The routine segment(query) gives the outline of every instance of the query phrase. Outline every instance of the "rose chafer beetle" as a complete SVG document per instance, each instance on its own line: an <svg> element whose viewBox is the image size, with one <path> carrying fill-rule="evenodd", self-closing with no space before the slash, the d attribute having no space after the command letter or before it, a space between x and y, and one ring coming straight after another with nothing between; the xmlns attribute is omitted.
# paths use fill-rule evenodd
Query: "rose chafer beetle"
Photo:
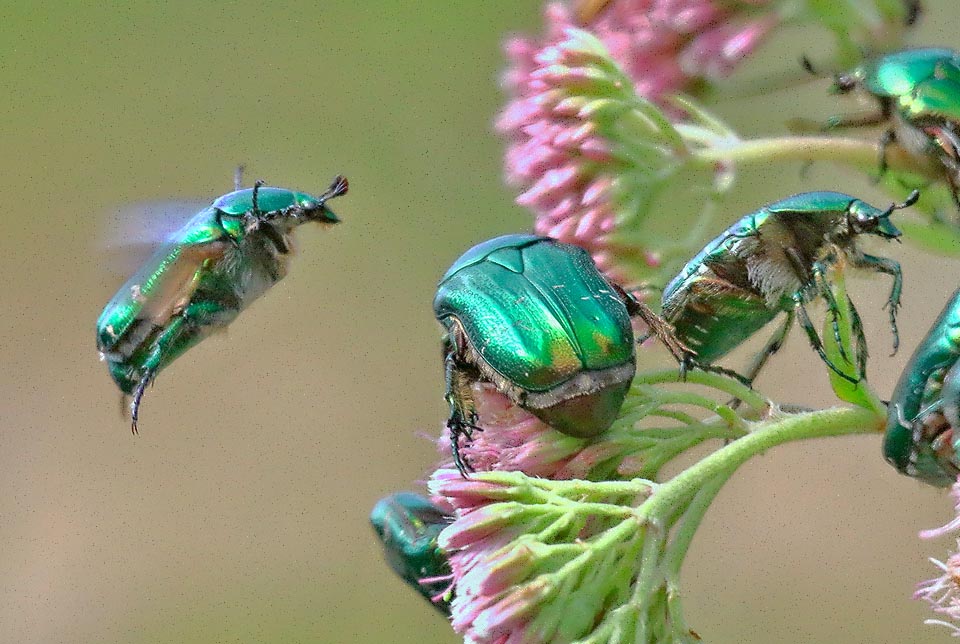
<svg viewBox="0 0 960 644"><path fill-rule="evenodd" d="M869 60L851 71L836 76L831 91L841 94L857 91L873 98L878 104L878 111L856 116L831 118L827 124L827 128L889 124L881 139L880 166L881 175L886 169L886 148L896 140L907 152L922 158L934 158L939 162L955 203L960 209L960 53L948 48L918 48L899 51Z"/></svg>
<svg viewBox="0 0 960 644"><path fill-rule="evenodd" d="M830 360L804 306L817 297L825 299L839 346L838 308L826 273L838 262L891 275L894 283L887 302L896 351L898 340L896 317L902 286L900 266L896 261L863 253L856 245L859 235L870 234L886 239L897 239L901 233L888 219L895 210L911 206L919 196L915 191L906 202L880 210L852 196L836 192L812 192L798 194L770 204L742 217L700 251L664 289L662 300L664 320L672 324L678 338L696 354L687 354L686 365L733 374L750 385L770 355L778 350L797 317L815 350L829 367L844 378L855 381ZM743 376L712 365L731 351L781 313L787 313L783 322ZM865 343L859 318L851 303L852 325L860 351L857 357L860 375L864 372L866 356Z"/></svg>
<svg viewBox="0 0 960 644"><path fill-rule="evenodd" d="M98 350L116 384L125 395L132 395L131 410L132 431L137 434L139 407L146 387L162 369L209 334L228 325L249 304L286 275L294 228L305 222L332 224L339 221L325 202L347 192L348 181L339 175L320 197L278 187L265 187L259 180L252 189L238 189L215 200L211 205L199 211L173 236L121 287L102 312L96 324Z"/></svg>
<svg viewBox="0 0 960 644"><path fill-rule="evenodd" d="M517 234L499 237L477 245L460 257L441 278L433 305L436 316L445 329L444 348L446 379L446 399L450 407L449 428L455 462L462 474L469 468L459 453L459 438L478 428L471 386L478 381L490 382L513 402L558 430L575 437L592 437L606 430L616 418L635 372L635 345L631 317L640 316L679 360L685 355L685 348L676 342L668 325L645 305L602 276L586 250L536 235Z"/></svg>
<svg viewBox="0 0 960 644"><path fill-rule="evenodd" d="M960 289L957 289L905 367L888 407L888 419L884 443L884 454L887 460L902 473L939 487L945 487L955 483L960 472L959 437L954 435L954 428L960 427L960 308Z"/></svg>
<svg viewBox="0 0 960 644"><path fill-rule="evenodd" d="M378 501L370 514L370 521L383 546L388 564L405 582L430 601L439 610L449 617L452 598L451 571L446 554L437 546L438 534L453 521L421 495L405 492L393 494Z"/></svg>

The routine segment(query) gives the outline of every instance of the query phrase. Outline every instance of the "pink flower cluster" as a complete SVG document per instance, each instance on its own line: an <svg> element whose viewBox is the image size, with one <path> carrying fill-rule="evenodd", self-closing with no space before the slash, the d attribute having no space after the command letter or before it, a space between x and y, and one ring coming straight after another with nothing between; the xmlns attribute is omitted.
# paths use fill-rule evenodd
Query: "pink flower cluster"
<svg viewBox="0 0 960 644"><path fill-rule="evenodd" d="M524 190L516 201L536 213L535 231L588 249L601 269L616 281L630 283L629 275L619 274L612 256L621 251L610 237L617 223L617 207L613 193L616 167L612 167L611 142L600 133L596 123L581 111L582 104L569 100L569 87L591 80L570 71L579 63L576 49L569 46L572 27L584 27L606 47L612 60L632 79L636 93L655 102L688 88L698 80L723 77L755 49L780 21L775 13L758 9L767 5L768 0L734 2L715 0L614 0L604 3L588 24L579 24L563 4L550 4L546 11L546 35L541 42L516 37L505 46L512 64L503 81L512 99L497 122L497 129L510 140L505 162L508 181ZM659 259L654 251L634 249L649 266L657 266Z"/></svg>
<svg viewBox="0 0 960 644"><path fill-rule="evenodd" d="M431 492L452 506L459 516L458 520L441 534L440 546L449 553L449 561L456 584L456 594L451 606L451 622L455 632L468 634L467 641L500 644L525 641L524 616L536 606L536 597L530 596L529 586L517 586L530 574L532 556L525 547L511 544L526 529L520 518L495 502L502 486L497 484L463 479L456 469L435 471L430 483Z"/></svg>
<svg viewBox="0 0 960 644"><path fill-rule="evenodd" d="M953 621L927 620L928 624L942 625L951 629L954 636L960 636L960 552L949 555L945 563L935 559L930 560L944 573L939 577L922 582L918 586L913 598L926 601L931 604L932 611ZM941 537L960 530L960 480L950 488L957 516L950 522L941 527L922 531L919 535L921 539L932 539ZM958 541L958 550L960 550L960 541Z"/></svg>
<svg viewBox="0 0 960 644"><path fill-rule="evenodd" d="M610 440L590 444L585 440L565 435L553 429L528 412L514 405L491 385L481 383L473 387L479 417L482 421L483 431L475 432L472 441L461 440L461 453L476 471L521 471L528 475L556 480L579 478L589 480L591 470L598 464L611 458L622 458L622 446ZM445 428L438 440L439 451L446 457L450 456L449 430ZM452 467L452 459L444 465Z"/></svg>

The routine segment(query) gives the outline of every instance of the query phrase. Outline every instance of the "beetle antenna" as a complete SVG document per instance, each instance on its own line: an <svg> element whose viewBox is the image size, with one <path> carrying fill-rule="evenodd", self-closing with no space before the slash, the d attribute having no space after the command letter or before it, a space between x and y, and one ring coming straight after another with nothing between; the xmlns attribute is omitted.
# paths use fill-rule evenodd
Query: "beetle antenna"
<svg viewBox="0 0 960 644"><path fill-rule="evenodd" d="M894 211L907 208L913 205L918 201L920 194L919 190L915 189L910 194L905 201L899 204L893 203L886 211L877 217L879 218L885 218L890 216Z"/></svg>
<svg viewBox="0 0 960 644"><path fill-rule="evenodd" d="M258 192L265 182L258 179L255 183L253 189L252 198L253 212L253 216L259 218L262 214L259 208L258 203Z"/></svg>
<svg viewBox="0 0 960 644"><path fill-rule="evenodd" d="M342 175L337 175L334 179L329 187L319 198L320 203L322 204L329 200L348 193L349 183L346 177Z"/></svg>
<svg viewBox="0 0 960 644"><path fill-rule="evenodd" d="M805 71L814 76L819 76L812 63L808 56L806 54L802 54L800 60L801 66Z"/></svg>

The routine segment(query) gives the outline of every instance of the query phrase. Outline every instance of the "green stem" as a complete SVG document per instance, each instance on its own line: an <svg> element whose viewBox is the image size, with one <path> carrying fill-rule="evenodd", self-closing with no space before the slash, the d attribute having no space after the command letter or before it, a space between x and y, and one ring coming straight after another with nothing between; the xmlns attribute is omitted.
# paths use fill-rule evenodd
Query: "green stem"
<svg viewBox="0 0 960 644"><path fill-rule="evenodd" d="M841 407L827 409L799 415L788 416L778 420L764 422L760 428L713 453L660 486L653 495L640 508L642 515L651 518L666 515L674 508L694 497L701 488L714 478L732 472L753 456L783 443L812 438L876 432L885 421L882 416L869 409Z"/></svg>
<svg viewBox="0 0 960 644"><path fill-rule="evenodd" d="M678 369L665 369L651 372L638 373L634 379L634 384L655 384L687 382L702 385L716 389L728 394L738 399L758 412L766 411L768 404L767 400L757 392L732 378L718 374L699 370L693 370L686 373L685 380L681 380Z"/></svg>
<svg viewBox="0 0 960 644"><path fill-rule="evenodd" d="M773 160L814 161L821 160L851 163L869 169L878 167L880 151L879 142L855 138L826 136L785 136L738 141L734 140L714 147L699 147L691 151L692 156L705 164L713 164L720 161L751 162L767 162ZM889 169L911 172L933 178L939 177L935 170L896 145L890 145L885 153Z"/></svg>

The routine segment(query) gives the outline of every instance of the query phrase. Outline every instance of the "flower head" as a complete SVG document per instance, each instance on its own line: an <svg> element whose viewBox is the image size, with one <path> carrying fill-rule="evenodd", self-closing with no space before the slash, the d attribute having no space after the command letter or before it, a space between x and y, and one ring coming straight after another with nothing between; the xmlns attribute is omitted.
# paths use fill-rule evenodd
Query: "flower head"
<svg viewBox="0 0 960 644"><path fill-rule="evenodd" d="M610 485L577 481L560 482L527 477L519 473L482 473L466 481L453 469L436 471L429 485L431 492L456 508L454 522L439 535L438 544L448 553L456 590L451 609L452 627L473 643L572 641L603 629L597 626L610 622L609 629L637 620L636 613L615 611L630 597L630 587L636 577L648 527L628 499L638 502L651 495L654 485L644 480ZM656 537L647 546L658 551Z"/></svg>
<svg viewBox="0 0 960 644"><path fill-rule="evenodd" d="M690 164L690 142L683 137L661 108L636 93L634 81L618 65L600 38L569 26L550 44L534 51L526 41L514 41L509 47L523 62L508 77L518 88L516 97L499 118L497 128L511 140L506 156L507 180L523 190L516 201L536 213L535 232L587 248L602 271L621 284L637 285L662 264L664 247L678 246L677 242L642 229L656 200L682 184L685 192L703 193L707 198L730 183L716 180L729 169L713 164ZM714 118L707 123L700 119L696 135L709 139L729 139L733 135ZM702 114L686 104L683 111L696 120ZM699 202L691 217L702 210Z"/></svg>

